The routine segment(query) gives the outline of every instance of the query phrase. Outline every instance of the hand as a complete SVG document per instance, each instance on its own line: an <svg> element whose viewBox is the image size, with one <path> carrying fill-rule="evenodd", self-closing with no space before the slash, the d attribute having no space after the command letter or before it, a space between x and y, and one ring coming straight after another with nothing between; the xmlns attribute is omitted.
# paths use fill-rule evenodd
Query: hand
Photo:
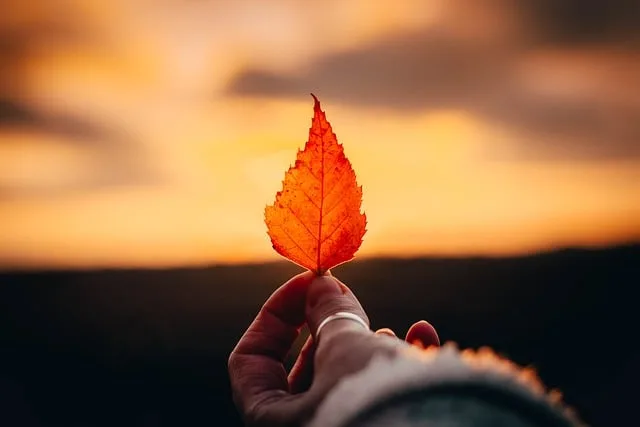
<svg viewBox="0 0 640 427"><path fill-rule="evenodd" d="M312 416L315 409L324 397L343 376L356 372L365 367L374 354L384 353L391 354L407 344L397 339L392 331L384 329L374 333L352 320L342 319L330 322L323 328L319 337L316 331L323 319L338 312L348 312L360 316L368 325L368 319L358 300L346 286L332 276L316 277L308 271L293 278L281 287L269 298L232 353L229 360L229 369L234 399L249 426L279 426L298 425ZM436 332L427 322L422 321L412 325L405 340L412 342L419 339L424 346L440 344ZM312 334L303 347L289 375L282 364L305 321Z"/></svg>
<svg viewBox="0 0 640 427"><path fill-rule="evenodd" d="M338 312L349 312L362 318L368 326L369 321L357 298L346 286L330 274L318 277L309 271L294 277L274 292L264 305L231 354L228 365L234 400L248 426L297 426L310 418L321 401L342 377L356 372L365 367L374 354L386 353L393 354L409 342L420 341L424 346L439 345L437 333L431 325L424 321L417 322L409 329L405 341L397 339L393 331L385 328L374 333L356 321L345 319L332 320L322 328L320 336L316 335L318 325L329 316ZM283 361L305 322L309 327L311 335L304 345L290 373L286 372Z"/></svg>

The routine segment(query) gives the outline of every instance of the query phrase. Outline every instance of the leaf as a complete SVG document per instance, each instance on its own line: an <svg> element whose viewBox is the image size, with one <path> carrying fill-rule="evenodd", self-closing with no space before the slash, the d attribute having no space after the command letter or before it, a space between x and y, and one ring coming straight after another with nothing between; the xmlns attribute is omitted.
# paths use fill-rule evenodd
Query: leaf
<svg viewBox="0 0 640 427"><path fill-rule="evenodd" d="M286 172L282 191L277 192L274 204L265 208L265 220L273 247L278 253L297 264L321 275L329 269L352 259L359 248L366 230L366 215L360 212L362 200L362 187L357 185L355 174L324 113L317 98L312 94L314 101L314 114L308 140L303 151L298 151L295 164Z"/></svg>

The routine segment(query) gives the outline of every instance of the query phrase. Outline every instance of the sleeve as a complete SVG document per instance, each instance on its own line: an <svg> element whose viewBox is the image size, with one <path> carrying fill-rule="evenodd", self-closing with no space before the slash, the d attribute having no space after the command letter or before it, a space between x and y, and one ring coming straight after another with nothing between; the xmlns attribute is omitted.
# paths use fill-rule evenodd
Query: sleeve
<svg viewBox="0 0 640 427"><path fill-rule="evenodd" d="M575 427L583 425L574 412L563 404L557 391L547 391L531 368L523 368L485 348L475 351L468 350L460 351L451 343L443 347L420 350L414 347L403 350L393 357L375 356L363 370L342 379L320 405L307 427L360 427L395 426L463 427L498 426L523 427Z"/></svg>

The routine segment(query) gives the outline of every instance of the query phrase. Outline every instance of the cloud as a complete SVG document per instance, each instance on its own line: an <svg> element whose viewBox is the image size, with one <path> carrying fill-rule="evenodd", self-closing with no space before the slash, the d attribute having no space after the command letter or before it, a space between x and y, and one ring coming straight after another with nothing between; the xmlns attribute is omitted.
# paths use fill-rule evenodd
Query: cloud
<svg viewBox="0 0 640 427"><path fill-rule="evenodd" d="M23 102L0 98L0 129L8 127L12 127L27 128L32 131L43 132L75 139L81 139L87 143L97 143L112 138L111 132L102 126L87 119L68 115L44 114Z"/></svg>
<svg viewBox="0 0 640 427"><path fill-rule="evenodd" d="M27 197L52 197L91 191L107 187L157 184L161 179L160 175L147 160L150 156L143 152L143 146L128 135L125 130L103 120L90 110L69 112L55 107L43 108L29 96L33 66L40 66L39 60L48 54L67 51L82 45L97 47L104 45L107 41L89 23L76 19L74 14L63 15L51 15L49 7L28 5L23 7L21 2L11 1L5 15L0 16L0 119L0 149L9 145L21 144L17 152L30 166L20 171L21 180L0 173L0 199ZM49 149L52 139L76 151L90 154L82 157L90 161L91 165L76 165L81 172L76 180L60 182L59 177L51 176L33 164L33 157ZM25 144L21 138L25 138L30 142ZM48 163L56 162L49 158Z"/></svg>
<svg viewBox="0 0 640 427"><path fill-rule="evenodd" d="M556 44L611 43L635 44L640 40L640 9L636 0L530 0L523 3L535 28L541 42L548 42Z"/></svg>
<svg viewBox="0 0 640 427"><path fill-rule="evenodd" d="M20 149L23 153L32 153L21 158L33 158L39 150L46 150L52 138L80 152L89 153L85 158L92 166L78 165L81 174L78 178L70 182L59 183L56 177L50 177L43 170L31 166L32 176L27 182L8 180L0 180L0 194L3 199L18 197L53 197L91 191L107 187L139 185L157 185L161 179L159 174L152 165L145 161L145 153L141 152L141 145L136 143L121 132L110 128L105 124L95 123L89 120L73 116L44 113L24 103L16 102L0 98L0 146L15 143L16 139L31 135L40 135L40 138L26 138L32 143Z"/></svg>
<svg viewBox="0 0 640 427"><path fill-rule="evenodd" d="M499 65L506 60L501 53L478 49L472 45L425 32L408 34L382 40L377 43L359 49L331 54L321 58L296 75L282 75L251 69L239 74L229 87L229 93L245 95L261 95L295 97L307 97L310 89L316 90L325 97L330 97L347 103L378 106L407 110L454 105L473 95L488 91L488 85L494 85L496 74L505 74Z"/></svg>
<svg viewBox="0 0 640 427"><path fill-rule="evenodd" d="M360 108L380 108L408 114L438 109L462 109L527 136L526 156L580 159L640 157L640 99L628 95L628 88L637 86L640 69L640 56L629 50L615 52L618 45L610 42L609 49L589 44L570 47L573 42L586 42L597 38L607 41L636 30L626 26L625 1L614 1L612 6L589 1L588 14L579 16L565 34L557 31L558 24L570 10L578 14L580 2L534 2L519 10L520 15L510 39L499 33L492 39L461 37L455 32L465 23L451 21L438 27L388 37L358 48L326 55L291 74L280 74L250 67L238 74L228 85L227 94L234 96L261 96L303 99L311 90L326 99ZM593 14L601 10L609 13L599 22ZM536 59L536 52L543 52L541 60Z"/></svg>

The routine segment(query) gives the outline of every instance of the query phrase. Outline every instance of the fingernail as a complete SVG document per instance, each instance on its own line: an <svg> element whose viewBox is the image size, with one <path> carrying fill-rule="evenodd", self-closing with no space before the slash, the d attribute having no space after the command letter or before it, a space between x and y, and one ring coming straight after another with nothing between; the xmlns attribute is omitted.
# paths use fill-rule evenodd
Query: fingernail
<svg viewBox="0 0 640 427"><path fill-rule="evenodd" d="M318 304L321 299L328 297L332 297L343 294L342 286L334 277L325 275L314 278L309 287L307 295L307 304L312 308Z"/></svg>
<svg viewBox="0 0 640 427"><path fill-rule="evenodd" d="M389 328L381 328L377 330L376 331L375 333L379 335L387 335L393 337L397 337L394 331Z"/></svg>
<svg viewBox="0 0 640 427"><path fill-rule="evenodd" d="M405 339L409 342L420 341L423 347L427 347L431 345L439 345L439 338L437 332L433 326L429 323L427 321L421 320L410 327L410 328Z"/></svg>

